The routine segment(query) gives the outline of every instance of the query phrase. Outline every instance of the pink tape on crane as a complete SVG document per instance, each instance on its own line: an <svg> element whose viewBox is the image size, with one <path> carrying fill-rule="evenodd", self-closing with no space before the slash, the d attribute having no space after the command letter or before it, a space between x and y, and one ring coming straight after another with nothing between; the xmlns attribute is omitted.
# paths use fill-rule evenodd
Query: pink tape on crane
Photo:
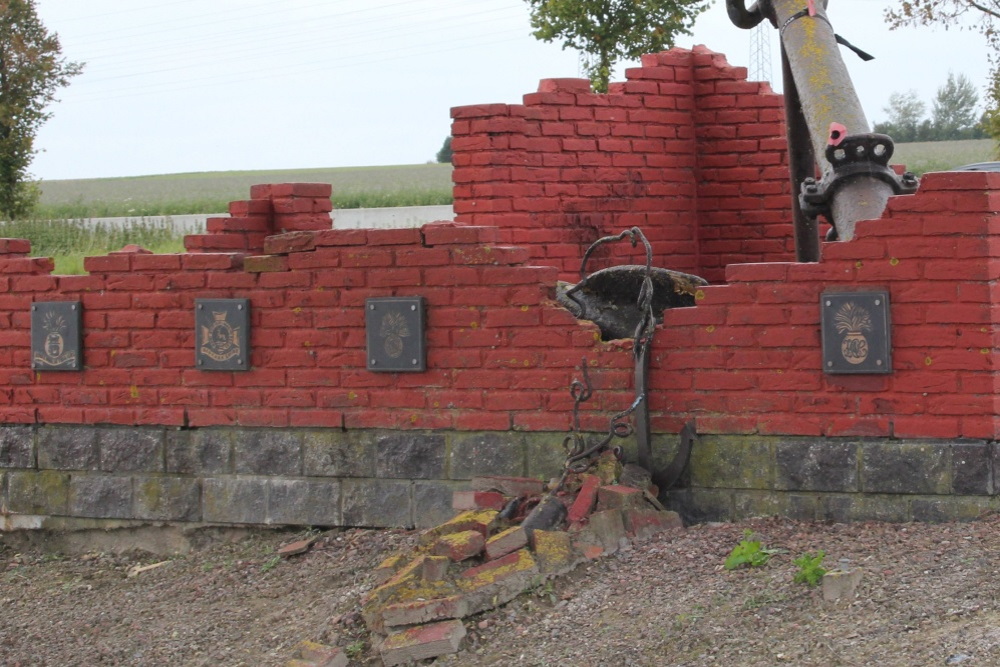
<svg viewBox="0 0 1000 667"><path fill-rule="evenodd" d="M816 16L815 0L807 0L807 4L808 14L811 17Z"/></svg>
<svg viewBox="0 0 1000 667"><path fill-rule="evenodd" d="M847 135L847 128L842 124L836 122L832 122L829 127L829 134L828 145L834 147L839 145Z"/></svg>

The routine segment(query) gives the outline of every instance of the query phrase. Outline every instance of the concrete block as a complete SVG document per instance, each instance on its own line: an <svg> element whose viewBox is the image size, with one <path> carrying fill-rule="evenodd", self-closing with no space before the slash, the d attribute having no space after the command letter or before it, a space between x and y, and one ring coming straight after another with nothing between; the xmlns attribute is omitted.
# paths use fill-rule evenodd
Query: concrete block
<svg viewBox="0 0 1000 667"><path fill-rule="evenodd" d="M0 468L13 468L30 469L35 467L35 446L33 429L29 426L0 426Z"/></svg>
<svg viewBox="0 0 1000 667"><path fill-rule="evenodd" d="M384 664L387 667L419 661L457 652L466 633L464 625L458 620L450 620L432 624L419 626L393 634L386 638L378 648Z"/></svg>
<svg viewBox="0 0 1000 667"><path fill-rule="evenodd" d="M307 431L303 433L304 475L311 476L372 478L376 475L375 461L376 439L373 433L361 431L343 432L330 429Z"/></svg>
<svg viewBox="0 0 1000 667"><path fill-rule="evenodd" d="M626 533L621 510L605 510L592 513L587 524L574 537L574 546L586 555L588 547L598 546L606 554L614 553L618 550L621 539L626 537Z"/></svg>
<svg viewBox="0 0 1000 667"><path fill-rule="evenodd" d="M993 446L984 441L955 442L952 446L952 484L951 493L958 495L991 495L995 484L994 479L995 472L991 463Z"/></svg>
<svg viewBox="0 0 1000 667"><path fill-rule="evenodd" d="M419 624L448 619L461 619L469 614L467 601L461 595L453 595L448 597L395 603L386 605L382 612L384 626L388 628Z"/></svg>
<svg viewBox="0 0 1000 667"><path fill-rule="evenodd" d="M432 544L441 536L449 534L471 530L479 532L485 540L491 533L493 528L496 524L498 512L491 510L464 512L444 523L423 532L418 539L419 545L426 546Z"/></svg>
<svg viewBox="0 0 1000 667"><path fill-rule="evenodd" d="M97 430L98 448L100 452L100 470L107 472L162 472L164 468L164 453L165 431L160 428L140 428L130 427L114 428L104 427Z"/></svg>
<svg viewBox="0 0 1000 667"><path fill-rule="evenodd" d="M424 582L439 582L444 580L447 575L452 560L446 556L428 556L424 558L421 571L421 577Z"/></svg>
<svg viewBox="0 0 1000 667"><path fill-rule="evenodd" d="M924 442L891 442L865 442L862 447L862 490L867 493L920 494L948 494L951 490L950 470L951 447L947 444Z"/></svg>
<svg viewBox="0 0 1000 667"><path fill-rule="evenodd" d="M267 478L210 477L203 480L202 516L204 521L226 523L255 523L262 524L266 522L267 497Z"/></svg>
<svg viewBox="0 0 1000 667"><path fill-rule="evenodd" d="M858 490L858 443L824 439L807 441L777 442L775 446L775 488L780 490L842 492L853 492Z"/></svg>
<svg viewBox="0 0 1000 667"><path fill-rule="evenodd" d="M7 507L10 512L24 514L65 516L68 512L69 484L70 477L68 473L46 470L44 471L11 471L7 473Z"/></svg>
<svg viewBox="0 0 1000 667"><path fill-rule="evenodd" d="M490 561L497 559L527 546L528 538L524 529L520 526L516 526L498 533L487 540L484 547L486 559Z"/></svg>
<svg viewBox="0 0 1000 667"><path fill-rule="evenodd" d="M69 512L70 516L83 517L123 519L133 518L132 478L94 473L90 474L71 475L69 493Z"/></svg>
<svg viewBox="0 0 1000 667"><path fill-rule="evenodd" d="M173 473L199 475L218 475L232 472L231 458L235 432L230 429L200 429L192 431L168 431L165 438L165 450L166 472Z"/></svg>
<svg viewBox="0 0 1000 667"><path fill-rule="evenodd" d="M340 506L340 484L339 480L322 479L316 480L294 479L269 479L268 484L267 511L267 523L279 524L318 526L337 526L342 525Z"/></svg>
<svg viewBox="0 0 1000 667"><path fill-rule="evenodd" d="M375 448L376 476L380 478L409 479L445 479L446 443L444 435L403 432L394 432L377 438Z"/></svg>
<svg viewBox="0 0 1000 667"><path fill-rule="evenodd" d="M237 474L284 475L301 475L302 467L302 434L298 432L274 429L265 430L242 430L237 433L234 449L234 469Z"/></svg>
<svg viewBox="0 0 1000 667"><path fill-rule="evenodd" d="M484 548L485 540L483 533L477 530L468 530L441 535L430 547L430 554L437 556L445 556L454 562L458 562L479 555Z"/></svg>
<svg viewBox="0 0 1000 667"><path fill-rule="evenodd" d="M201 521L201 483L199 479L188 477L160 476L136 477L134 484L134 505L133 516L137 519L165 521Z"/></svg>
<svg viewBox="0 0 1000 667"><path fill-rule="evenodd" d="M523 435L512 432L505 433L484 433L456 434L451 437L451 462L450 471L452 479L469 479L473 477L492 474L497 475L518 476L524 473L525 444Z"/></svg>
<svg viewBox="0 0 1000 667"><path fill-rule="evenodd" d="M46 426L38 430L38 467L42 469L65 470L98 470L100 466L99 451L97 445L97 430L93 427L82 426L76 427L60 427Z"/></svg>
<svg viewBox="0 0 1000 667"><path fill-rule="evenodd" d="M836 570L830 571L824 574L822 580L822 593L825 602L833 602L854 598L859 584L862 579L863 573L862 568L853 568L848 571Z"/></svg>
<svg viewBox="0 0 1000 667"><path fill-rule="evenodd" d="M597 488L597 511L612 509L624 510L629 509L643 509L650 506L646 500L643 491L636 488L618 485L608 485Z"/></svg>
<svg viewBox="0 0 1000 667"><path fill-rule="evenodd" d="M340 481L342 497L342 515L343 525L352 526L385 527L397 527L408 528L413 526L412 497L412 483L404 480L360 479L344 479Z"/></svg>
<svg viewBox="0 0 1000 667"><path fill-rule="evenodd" d="M459 482L428 480L415 480L413 484L413 519L415 528L428 528L442 523L453 517L455 513L451 507L451 502L456 486Z"/></svg>
<svg viewBox="0 0 1000 667"><path fill-rule="evenodd" d="M490 509L500 511L507 504L508 498L501 493L496 491L481 491L464 490L460 491L454 491L452 499L452 509L460 511Z"/></svg>
<svg viewBox="0 0 1000 667"><path fill-rule="evenodd" d="M521 477L490 476L472 478L471 483L471 489L477 491L496 491L508 496L517 497L540 495L544 490L545 482L537 479Z"/></svg>
<svg viewBox="0 0 1000 667"><path fill-rule="evenodd" d="M534 530L531 536L531 547L540 572L547 575L560 575L572 570L577 563L579 556L572 546L570 534L564 531L554 531Z"/></svg>
<svg viewBox="0 0 1000 667"><path fill-rule="evenodd" d="M691 480L693 486L698 487L738 489L771 489L774 467L773 452L773 442L769 439L746 436L716 436L699 436L698 446L692 449L690 462Z"/></svg>

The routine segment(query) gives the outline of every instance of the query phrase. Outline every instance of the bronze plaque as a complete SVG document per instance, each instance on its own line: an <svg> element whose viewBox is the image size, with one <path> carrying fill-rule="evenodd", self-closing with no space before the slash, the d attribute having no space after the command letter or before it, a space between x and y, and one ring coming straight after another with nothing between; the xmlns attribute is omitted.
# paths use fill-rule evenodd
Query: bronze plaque
<svg viewBox="0 0 1000 667"><path fill-rule="evenodd" d="M424 299L420 297L387 297L367 299L365 304L367 352L367 369L376 372L413 372L426 370L425 357L425 342Z"/></svg>
<svg viewBox="0 0 1000 667"><path fill-rule="evenodd" d="M34 371L77 371L82 369L81 332L82 312L81 301L70 302L43 302L33 303L31 307L31 366Z"/></svg>
<svg viewBox="0 0 1000 667"><path fill-rule="evenodd" d="M821 295L821 323L824 372L834 374L891 374L891 336L889 298L888 291L866 291L862 292L829 292Z"/></svg>
<svg viewBox="0 0 1000 667"><path fill-rule="evenodd" d="M249 299L195 299L195 313L196 367L200 370L223 370L236 371L249 369Z"/></svg>

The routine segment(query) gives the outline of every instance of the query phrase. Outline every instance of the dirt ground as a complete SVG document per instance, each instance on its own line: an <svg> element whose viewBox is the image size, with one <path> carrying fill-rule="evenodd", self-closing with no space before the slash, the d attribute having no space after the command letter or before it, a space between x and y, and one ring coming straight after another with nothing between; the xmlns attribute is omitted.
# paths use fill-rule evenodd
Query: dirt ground
<svg viewBox="0 0 1000 667"><path fill-rule="evenodd" d="M1000 665L1000 517L988 516L976 522L957 524L819 524L770 519L731 524L708 524L657 537L547 582L503 607L465 620L468 631L462 653L437 660L447 665L881 665ZM398 531L349 530L323 532L309 553L284 559L275 549L304 536L305 532L260 531L233 543L218 543L190 554L166 559L142 552L64 555L36 547L15 550L8 535L0 547L0 665L281 665L291 657L294 645L305 638L344 646L354 664L381 664L359 617L359 597L373 585L369 571L389 553L413 545L415 534ZM856 597L841 603L824 602L820 590L794 581L797 556L824 549L828 569L844 558L864 572ZM763 567L726 571L722 562L749 529L766 547L782 550Z"/></svg>

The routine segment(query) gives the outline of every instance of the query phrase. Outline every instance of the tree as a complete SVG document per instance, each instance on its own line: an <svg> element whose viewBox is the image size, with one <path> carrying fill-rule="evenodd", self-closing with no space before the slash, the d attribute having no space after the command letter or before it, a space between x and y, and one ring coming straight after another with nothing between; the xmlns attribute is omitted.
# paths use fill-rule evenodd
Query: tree
<svg viewBox="0 0 1000 667"><path fill-rule="evenodd" d="M452 163L452 149L451 147L452 137L450 136L445 139L443 146L436 155L436 159L438 163Z"/></svg>
<svg viewBox="0 0 1000 667"><path fill-rule="evenodd" d="M890 94L888 106L882 109L889 117L886 122L875 124L873 131L890 135L896 142L909 142L916 141L920 132L922 118L926 108L924 103L918 99L916 91L910 90L905 93L895 92Z"/></svg>
<svg viewBox="0 0 1000 667"><path fill-rule="evenodd" d="M978 32L985 38L990 53L989 58L992 65L991 82L987 88L987 115L995 121L987 124L987 131L1000 143L1000 119L1000 97L1000 88L997 84L1000 76L1000 0L896 0L896 6L886 9L885 17L892 30L902 27L941 25L947 28L953 26Z"/></svg>
<svg viewBox="0 0 1000 667"><path fill-rule="evenodd" d="M645 53L656 52L673 46L675 37L680 34L688 35L696 17L711 4L711 0L526 0L531 7L531 22L535 37L548 43L561 38L564 49L568 47L577 49L592 58L587 68L587 73L596 92L606 92L613 67L621 59L634 59Z"/></svg>
<svg viewBox="0 0 1000 667"><path fill-rule="evenodd" d="M25 216L34 206L40 193L36 185L27 170L35 153L34 140L39 128L52 114L44 109L55 100L55 92L82 70L82 64L68 61L62 57L58 36L46 29L37 16L34 0L0 0L0 218L9 220Z"/></svg>
<svg viewBox="0 0 1000 667"><path fill-rule="evenodd" d="M963 74L956 76L950 71L946 83L938 89L933 105L932 122L938 140L950 140L971 138L977 124L976 111L979 98L971 81Z"/></svg>

